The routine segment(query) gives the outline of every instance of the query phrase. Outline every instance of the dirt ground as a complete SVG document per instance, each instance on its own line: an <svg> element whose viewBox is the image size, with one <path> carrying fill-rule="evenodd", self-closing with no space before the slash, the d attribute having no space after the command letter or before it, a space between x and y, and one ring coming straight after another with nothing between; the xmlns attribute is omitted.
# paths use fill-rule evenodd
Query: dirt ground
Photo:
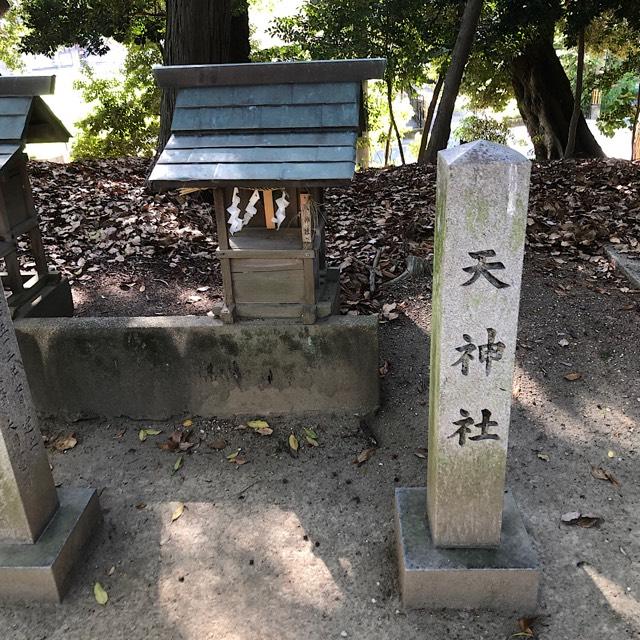
<svg viewBox="0 0 640 640"><path fill-rule="evenodd" d="M92 486L100 490L105 523L75 576L71 590L61 606L5 606L0 608L0 638L10 640L150 640L269 640L349 638L375 640L508 639L519 631L516 618L488 612L403 611L400 605L394 553L393 510L394 487L424 485L427 461L415 453L426 441L430 315L430 284L426 281L394 290L403 312L398 319L381 325L381 359L389 364L382 383L382 408L369 422L380 445L372 458L359 467L352 460L372 443L355 416L330 416L310 420L268 419L274 433L267 437L236 428L241 422L193 419L194 435L203 442L184 455L184 466L172 474L177 454L157 448L179 423L150 424L123 420L67 424L47 422L42 427L51 434L76 432L79 445L65 453L49 452L54 475L60 486ZM539 617L531 624L538 637L547 640L617 640L640 637L640 488L638 472L639 427L640 294L622 280L601 281L580 262L529 254L525 267L507 480L542 559L543 575ZM286 441L292 430L301 436L303 427L317 431L320 447L301 446L299 458L289 456ZM586 528L561 524L561 515L574 510L603 517L600 527ZM93 586L97 580L106 588L110 600L104 608L94 601ZM113 295L115 302L142 293L115 288L111 294L96 288L95 295ZM592 476L592 465L610 472L619 485ZM248 463L239 466L225 458L240 447ZM139 441L138 430L153 427L164 433ZM221 436L228 445L220 452L206 445ZM186 510L174 523L170 518L181 501ZM159 283L170 300L177 289ZM565 380L567 373L581 373L579 380Z"/></svg>

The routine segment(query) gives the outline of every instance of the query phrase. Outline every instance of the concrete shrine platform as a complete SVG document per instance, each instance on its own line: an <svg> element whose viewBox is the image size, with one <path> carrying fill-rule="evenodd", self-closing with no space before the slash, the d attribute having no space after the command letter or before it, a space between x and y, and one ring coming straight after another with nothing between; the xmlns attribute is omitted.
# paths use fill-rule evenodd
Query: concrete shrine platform
<svg viewBox="0 0 640 640"><path fill-rule="evenodd" d="M309 326L281 320L245 321L229 325L208 317L178 317L96 318L33 318L16 321L15 326L36 409L43 415L70 418L125 416L136 419L163 419L183 415L198 415L204 417L241 415L300 414L323 412L370 412L379 404L378 351L378 325L376 317L333 316Z"/></svg>
<svg viewBox="0 0 640 640"><path fill-rule="evenodd" d="M537 601L541 572L537 556L512 496L507 492L505 498L502 525L501 546L495 549L475 549L465 548L447 549L437 548L433 545L426 515L426 487L397 488L395 493L397 545L400 587L405 608L491 609L522 614L534 614L537 609Z"/></svg>

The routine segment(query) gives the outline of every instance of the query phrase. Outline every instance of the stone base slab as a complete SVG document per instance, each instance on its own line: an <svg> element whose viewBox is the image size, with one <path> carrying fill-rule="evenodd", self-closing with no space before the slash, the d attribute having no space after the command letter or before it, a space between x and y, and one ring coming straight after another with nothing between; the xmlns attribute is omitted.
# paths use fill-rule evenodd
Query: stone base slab
<svg viewBox="0 0 640 640"><path fill-rule="evenodd" d="M132 419L157 420L186 416L215 417L285 415L327 412L366 413L375 409L379 402L378 347L378 321L376 316L332 316L309 325L279 320L242 321L229 324L207 317L175 317L23 319L15 322L16 332L36 409L42 414L70 419L125 416Z"/></svg>
<svg viewBox="0 0 640 640"><path fill-rule="evenodd" d="M501 546L496 549L442 549L433 547L426 514L426 488L397 488L395 494L396 533L400 584L403 606L408 609L430 608L435 609L493 609L521 615L535 614L541 573L537 556L513 499L509 492L505 496L501 541Z"/></svg>
<svg viewBox="0 0 640 640"><path fill-rule="evenodd" d="M640 256L637 254L631 254L623 253L612 245L605 246L605 251L608 256L613 262L616 267L627 279L635 288L640 288Z"/></svg>
<svg viewBox="0 0 640 640"><path fill-rule="evenodd" d="M83 552L92 535L102 520L102 516L96 491L92 489L58 489L59 507L48 525L35 544L0 544L0 602L30 601L53 602L60 602L65 594L69 584L69 579L74 565L83 558Z"/></svg>

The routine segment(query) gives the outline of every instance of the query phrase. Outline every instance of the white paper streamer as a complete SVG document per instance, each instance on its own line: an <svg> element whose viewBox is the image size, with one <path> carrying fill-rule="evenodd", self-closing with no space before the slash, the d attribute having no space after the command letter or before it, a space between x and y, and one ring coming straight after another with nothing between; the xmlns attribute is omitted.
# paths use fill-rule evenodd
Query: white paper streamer
<svg viewBox="0 0 640 640"><path fill-rule="evenodd" d="M240 218L239 215L241 211L237 205L240 203L240 199L237 186L235 187L233 193L231 206L226 210L230 215L228 222L229 226L229 230L232 235L241 230L243 226L243 222Z"/></svg>
<svg viewBox="0 0 640 640"><path fill-rule="evenodd" d="M256 189L251 196L248 202L243 220L243 226L246 226L253 217L257 212L255 205L260 199L260 192Z"/></svg>
<svg viewBox="0 0 640 640"><path fill-rule="evenodd" d="M278 208L272 221L277 225L278 231L286 216L285 211L287 206L290 204L287 198L287 194L285 190L282 190L282 196L275 201L278 206Z"/></svg>

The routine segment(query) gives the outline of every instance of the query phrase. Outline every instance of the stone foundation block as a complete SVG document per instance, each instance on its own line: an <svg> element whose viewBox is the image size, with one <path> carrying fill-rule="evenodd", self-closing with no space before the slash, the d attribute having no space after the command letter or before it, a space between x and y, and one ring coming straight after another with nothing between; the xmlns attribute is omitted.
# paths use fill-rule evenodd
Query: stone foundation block
<svg viewBox="0 0 640 640"><path fill-rule="evenodd" d="M400 585L403 604L406 609L430 608L435 609L492 609L520 615L535 614L541 573L537 557L512 496L505 493L501 541L497 549L437 549L433 544L426 515L426 488L397 488L395 495L396 534Z"/></svg>

